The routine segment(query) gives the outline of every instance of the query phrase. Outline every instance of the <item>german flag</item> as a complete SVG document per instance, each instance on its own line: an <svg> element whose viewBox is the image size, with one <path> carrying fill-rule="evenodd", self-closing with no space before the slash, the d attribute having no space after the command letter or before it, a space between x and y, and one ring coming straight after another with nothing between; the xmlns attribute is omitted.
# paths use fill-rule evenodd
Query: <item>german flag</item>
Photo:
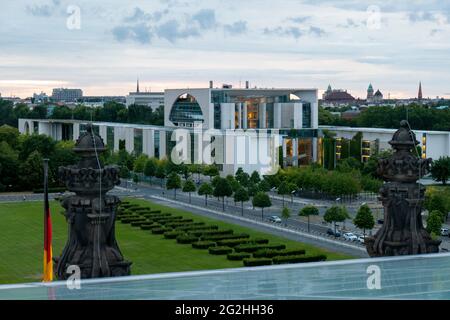
<svg viewBox="0 0 450 320"><path fill-rule="evenodd" d="M48 196L48 159L44 159L44 243L43 278L43 282L49 282L53 280L53 272L52 249L52 226L50 210Z"/></svg>

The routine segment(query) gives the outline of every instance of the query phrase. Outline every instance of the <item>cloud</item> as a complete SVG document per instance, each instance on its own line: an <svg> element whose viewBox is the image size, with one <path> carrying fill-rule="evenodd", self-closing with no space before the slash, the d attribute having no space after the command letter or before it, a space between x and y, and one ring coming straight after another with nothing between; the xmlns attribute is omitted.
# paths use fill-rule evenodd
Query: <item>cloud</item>
<svg viewBox="0 0 450 320"><path fill-rule="evenodd" d="M191 37L199 37L200 34L197 28L187 27L182 27L178 21L174 19L172 19L156 27L156 33L159 38L165 39L173 43L180 39L185 39Z"/></svg>
<svg viewBox="0 0 450 320"><path fill-rule="evenodd" d="M148 13L138 7L135 7L133 13L129 16L126 17L122 20L126 23L133 23L141 21L145 21L147 22L151 20L156 22L161 20L162 18L163 17L169 13L169 9L165 9L160 11L156 11L152 13Z"/></svg>
<svg viewBox="0 0 450 320"><path fill-rule="evenodd" d="M122 42L129 40L135 41L142 44L150 44L153 37L153 33L152 33L147 25L143 23L139 23L139 24L131 26L119 26L115 27L112 31L113 35L117 41Z"/></svg>
<svg viewBox="0 0 450 320"><path fill-rule="evenodd" d="M224 31L232 35L237 35L245 33L247 30L247 22L245 21L240 20L240 21L235 22L232 24L228 24L224 25Z"/></svg>
<svg viewBox="0 0 450 320"><path fill-rule="evenodd" d="M289 27L278 27L270 29L271 28L266 28L262 31L266 35L270 35L285 36L292 37L296 39L298 39L306 35L310 35L318 37L322 37L327 33L322 29L318 27L313 26L309 26L311 27L305 29L301 29L297 27L293 27L291 26Z"/></svg>
<svg viewBox="0 0 450 320"><path fill-rule="evenodd" d="M290 21L301 24L311 19L311 17L309 16L300 16L296 17L293 17L289 18Z"/></svg>
<svg viewBox="0 0 450 320"><path fill-rule="evenodd" d="M439 18L434 14L429 12L425 12L421 11L422 12L411 12L406 15L411 23L428 22L435 22L435 23L439 22Z"/></svg>
<svg viewBox="0 0 450 320"><path fill-rule="evenodd" d="M193 21L197 22L200 28L206 30L213 29L217 24L215 13L215 11L211 9L203 9L192 15L192 21Z"/></svg>
<svg viewBox="0 0 450 320"><path fill-rule="evenodd" d="M59 0L52 0L50 4L37 5L29 6L29 4L26 8L27 13L37 17L49 17L53 15L56 10L60 5L61 1Z"/></svg>
<svg viewBox="0 0 450 320"><path fill-rule="evenodd" d="M310 26L309 29L309 34L312 35L319 37L321 37L325 35L326 34L325 30L322 30L324 29L318 27Z"/></svg>
<svg viewBox="0 0 450 320"><path fill-rule="evenodd" d="M361 24L352 19L348 18L345 23L341 24L338 24L337 27L346 28L356 28L360 26Z"/></svg>

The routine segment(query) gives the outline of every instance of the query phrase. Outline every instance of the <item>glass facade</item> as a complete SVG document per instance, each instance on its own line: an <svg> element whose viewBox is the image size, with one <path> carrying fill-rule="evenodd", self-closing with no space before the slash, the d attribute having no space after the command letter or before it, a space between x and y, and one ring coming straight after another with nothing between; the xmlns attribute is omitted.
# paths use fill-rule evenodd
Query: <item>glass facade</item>
<svg viewBox="0 0 450 320"><path fill-rule="evenodd" d="M303 106L302 107L302 128L311 128L311 103L307 102L302 102Z"/></svg>
<svg viewBox="0 0 450 320"><path fill-rule="evenodd" d="M134 151L137 156L141 155L143 151L143 130L141 129L134 129Z"/></svg>
<svg viewBox="0 0 450 320"><path fill-rule="evenodd" d="M157 159L158 158L160 157L160 131L156 130L154 132L154 149L155 147L154 154Z"/></svg>
<svg viewBox="0 0 450 320"><path fill-rule="evenodd" d="M179 126L193 127L194 122L204 122L203 115L200 106L194 97L187 94L182 96L177 99L172 107L170 112L169 119L174 125Z"/></svg>
<svg viewBox="0 0 450 320"><path fill-rule="evenodd" d="M112 149L114 148L114 127L107 127L107 139L106 143L109 148Z"/></svg>

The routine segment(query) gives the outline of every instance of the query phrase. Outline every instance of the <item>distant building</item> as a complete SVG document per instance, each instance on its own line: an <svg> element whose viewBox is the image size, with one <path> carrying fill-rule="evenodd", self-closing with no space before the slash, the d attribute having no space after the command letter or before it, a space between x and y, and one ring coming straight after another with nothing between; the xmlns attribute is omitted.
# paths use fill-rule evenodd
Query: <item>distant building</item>
<svg viewBox="0 0 450 320"><path fill-rule="evenodd" d="M332 90L331 85L329 85L327 90L323 93L321 104L322 102L322 106L327 107L334 107L344 105L353 104L356 100L354 97L345 90L340 89L336 89Z"/></svg>
<svg viewBox="0 0 450 320"><path fill-rule="evenodd" d="M423 98L422 89L421 81L419 84L418 99L420 102Z"/></svg>
<svg viewBox="0 0 450 320"><path fill-rule="evenodd" d="M55 102L75 102L83 97L83 93L81 89L77 89L59 88L54 88L52 94L52 100Z"/></svg>
<svg viewBox="0 0 450 320"><path fill-rule="evenodd" d="M43 92L42 92L38 94L34 93L33 96L33 103L38 104L45 103L49 101L49 98L47 94Z"/></svg>
<svg viewBox="0 0 450 320"><path fill-rule="evenodd" d="M130 92L128 96L126 96L126 106L128 107L133 104L140 105L144 105L149 107L153 110L155 110L161 106L164 106L164 92L140 92L139 85L139 80L137 80L136 92Z"/></svg>
<svg viewBox="0 0 450 320"><path fill-rule="evenodd" d="M378 104L382 103L384 98L383 95L380 90L377 90L374 94L374 90L372 84L369 84L369 86L367 92L367 103Z"/></svg>

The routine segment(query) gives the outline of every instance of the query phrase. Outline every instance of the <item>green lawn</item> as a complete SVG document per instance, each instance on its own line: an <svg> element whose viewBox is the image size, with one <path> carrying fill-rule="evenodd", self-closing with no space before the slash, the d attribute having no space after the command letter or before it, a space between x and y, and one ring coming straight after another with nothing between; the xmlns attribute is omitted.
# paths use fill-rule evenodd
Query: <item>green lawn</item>
<svg viewBox="0 0 450 320"><path fill-rule="evenodd" d="M42 269L43 243L43 214L42 203L37 202L0 203L0 283L11 283L40 281ZM176 244L176 240L165 240L162 235L154 235L147 231L143 231L127 224L117 223L116 232L119 245L125 258L133 262L132 269L132 274L144 274L226 268L242 267L242 261L229 261L223 256L210 255L207 250L194 249L189 245ZM348 259L353 257L331 252L320 248L259 232L236 225L202 217L191 213L154 204L144 200L130 200L139 204L148 205L153 209L160 209L164 211L182 215L187 218L191 217L198 221L215 224L224 229L232 228L237 233L247 233L252 237L268 238L271 243L284 243L289 248L304 248L308 254L326 253L328 260ZM55 257L61 253L67 237L67 225L61 212L61 208L57 202L51 202L53 225L53 253Z"/></svg>

